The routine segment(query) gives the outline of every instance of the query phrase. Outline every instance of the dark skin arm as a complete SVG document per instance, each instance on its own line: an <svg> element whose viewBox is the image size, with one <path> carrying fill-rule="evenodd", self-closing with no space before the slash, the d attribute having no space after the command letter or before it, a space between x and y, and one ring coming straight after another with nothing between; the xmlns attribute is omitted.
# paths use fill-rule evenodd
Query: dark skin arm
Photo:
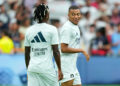
<svg viewBox="0 0 120 86"><path fill-rule="evenodd" d="M29 64L30 58L30 47L25 47L25 61L26 67L27 69Z"/></svg>
<svg viewBox="0 0 120 86"><path fill-rule="evenodd" d="M59 76L59 80L63 79L63 75L61 70L61 66L60 53L58 49L58 45L52 45L53 53L55 59L58 69Z"/></svg>

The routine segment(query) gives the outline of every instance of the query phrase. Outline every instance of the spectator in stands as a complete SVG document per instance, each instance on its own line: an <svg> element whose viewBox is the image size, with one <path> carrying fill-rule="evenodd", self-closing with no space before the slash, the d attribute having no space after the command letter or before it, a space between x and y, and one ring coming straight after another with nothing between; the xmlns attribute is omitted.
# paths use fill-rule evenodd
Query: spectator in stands
<svg viewBox="0 0 120 86"><path fill-rule="evenodd" d="M25 49L24 48L24 37L27 30L27 27L28 29L31 23L29 18L25 18L23 21L23 22L19 29L19 34L20 32L22 36L23 36L20 43L21 43L21 48Z"/></svg>
<svg viewBox="0 0 120 86"><path fill-rule="evenodd" d="M29 18L25 18L22 23L22 24L19 29L19 32L23 34L24 35L25 35L27 28L30 26L31 22Z"/></svg>
<svg viewBox="0 0 120 86"><path fill-rule="evenodd" d="M101 0L95 0L95 1L91 3L91 7L92 6L98 9L101 2Z"/></svg>
<svg viewBox="0 0 120 86"><path fill-rule="evenodd" d="M91 2L92 4L91 0L85 0L86 4L82 9L81 7L81 12L84 13L86 13L88 10L90 13L90 17L93 21L94 20L98 18L98 13L97 15L98 11L95 7L91 6Z"/></svg>
<svg viewBox="0 0 120 86"><path fill-rule="evenodd" d="M23 21L25 18L29 18L31 14L28 8L22 5L21 4L18 8L18 10L17 10L15 18L16 18L18 24L22 25Z"/></svg>
<svg viewBox="0 0 120 86"><path fill-rule="evenodd" d="M118 31L112 35L112 47L113 55L120 55L120 22L118 25Z"/></svg>
<svg viewBox="0 0 120 86"><path fill-rule="evenodd" d="M106 27L105 25L106 29L106 35L109 42L110 44L111 42L111 37L114 32L115 32L115 28L114 27L112 23L111 25L110 16L102 16L103 21L106 23Z"/></svg>
<svg viewBox="0 0 120 86"><path fill-rule="evenodd" d="M24 38L24 37L19 31L19 25L15 22L14 22L10 24L9 32L14 43L15 49L15 53L20 52L22 52L21 45L20 44L21 40L25 39Z"/></svg>
<svg viewBox="0 0 120 86"><path fill-rule="evenodd" d="M118 25L120 22L120 17L119 13L120 13L118 8L114 8L112 12L111 21L114 25Z"/></svg>
<svg viewBox="0 0 120 86"><path fill-rule="evenodd" d="M18 6L17 2L12 2L10 5L10 10L7 12L10 19L12 22L12 19L15 19L16 11L17 13Z"/></svg>
<svg viewBox="0 0 120 86"><path fill-rule="evenodd" d="M90 12L88 10L84 15L83 13L83 17L79 23L79 27L81 28L82 32L84 33L84 32L89 30L89 26L95 22L90 18ZM84 34L83 34L83 35L84 35Z"/></svg>
<svg viewBox="0 0 120 86"><path fill-rule="evenodd" d="M104 16L110 15L108 7L109 7L109 6L103 3L100 3L99 8L98 15L99 17Z"/></svg>
<svg viewBox="0 0 120 86"><path fill-rule="evenodd" d="M92 56L93 55L103 56L107 55L110 49L110 43L109 43L105 34L105 28L99 28L98 30L97 28L96 34L96 38L92 40L90 48L90 52Z"/></svg>
<svg viewBox="0 0 120 86"><path fill-rule="evenodd" d="M14 44L12 40L9 36L8 32L4 30L1 32L0 46L0 53L9 54L13 54L14 52Z"/></svg>
<svg viewBox="0 0 120 86"><path fill-rule="evenodd" d="M4 4L4 0L1 4L0 2L0 20L2 23L2 24L1 28L4 29L8 29L9 19L9 18L6 12Z"/></svg>
<svg viewBox="0 0 120 86"><path fill-rule="evenodd" d="M20 8L19 6L19 9L16 13L15 19L16 18L18 24L22 24L22 22L24 18L24 13L21 6L21 8Z"/></svg>
<svg viewBox="0 0 120 86"><path fill-rule="evenodd" d="M86 53L87 51L89 54L89 50L91 42L95 37L95 28L96 28L94 24L92 24L89 26L89 30L84 32L84 36L83 34L84 37L83 37L85 45L85 47Z"/></svg>

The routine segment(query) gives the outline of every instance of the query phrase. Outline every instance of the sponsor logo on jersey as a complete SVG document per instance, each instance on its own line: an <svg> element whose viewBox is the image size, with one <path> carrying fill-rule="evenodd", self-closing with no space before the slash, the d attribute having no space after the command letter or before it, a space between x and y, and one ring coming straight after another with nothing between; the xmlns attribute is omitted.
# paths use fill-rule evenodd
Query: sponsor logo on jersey
<svg viewBox="0 0 120 86"><path fill-rule="evenodd" d="M38 33L31 42L31 43L40 42L46 42L46 41L42 33L40 32L38 32Z"/></svg>

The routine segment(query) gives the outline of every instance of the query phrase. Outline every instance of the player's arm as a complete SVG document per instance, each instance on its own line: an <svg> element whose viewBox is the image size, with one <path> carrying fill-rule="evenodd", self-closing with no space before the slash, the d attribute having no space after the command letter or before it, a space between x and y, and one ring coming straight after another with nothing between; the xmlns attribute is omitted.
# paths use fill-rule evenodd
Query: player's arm
<svg viewBox="0 0 120 86"><path fill-rule="evenodd" d="M69 47L68 44L64 43L61 43L61 49L62 53L79 53L79 52L83 53L86 52L82 49L78 49Z"/></svg>
<svg viewBox="0 0 120 86"><path fill-rule="evenodd" d="M61 70L61 66L60 57L60 53L58 49L58 45L56 44L57 45L52 45L53 53L55 60L59 70Z"/></svg>
<svg viewBox="0 0 120 86"><path fill-rule="evenodd" d="M52 31L51 38L51 45L53 52L54 57L58 68L58 76L59 80L63 79L63 75L61 70L61 66L60 53L58 48L59 40L57 29L57 28L52 29L55 31Z"/></svg>
<svg viewBox="0 0 120 86"><path fill-rule="evenodd" d="M85 55L87 60L89 60L89 56L83 49L77 48L73 48L69 47L68 43L69 45L71 38L71 31L68 29L63 29L65 30L61 31L61 36L60 34L61 38L61 52L64 53L80 53L80 52L84 54Z"/></svg>
<svg viewBox="0 0 120 86"><path fill-rule="evenodd" d="M62 43L61 44L61 52L64 53L77 53L81 52L82 53L86 56L86 60L89 61L89 57L90 58L88 54L82 49L77 48L79 49L69 47L68 44Z"/></svg>
<svg viewBox="0 0 120 86"><path fill-rule="evenodd" d="M30 47L26 46L25 49L25 61L26 67L27 69L29 64L30 58Z"/></svg>
<svg viewBox="0 0 120 86"><path fill-rule="evenodd" d="M25 49L25 61L26 67L27 69L29 64L30 58L30 47L31 49L30 44L30 40L28 39L29 35L29 34L28 30L25 35L25 39L24 43Z"/></svg>
<svg viewBox="0 0 120 86"><path fill-rule="evenodd" d="M73 34L71 30L65 28L69 28L67 27L63 27L61 33L60 32L61 42L61 49L62 53L76 53L83 52L81 53L85 52L81 49L77 49L69 47L70 42L72 34Z"/></svg>
<svg viewBox="0 0 120 86"><path fill-rule="evenodd" d="M58 69L59 76L59 80L63 79L63 75L61 70L61 66L60 53L58 49L58 45L56 44L57 45L52 45L53 53L55 59Z"/></svg>

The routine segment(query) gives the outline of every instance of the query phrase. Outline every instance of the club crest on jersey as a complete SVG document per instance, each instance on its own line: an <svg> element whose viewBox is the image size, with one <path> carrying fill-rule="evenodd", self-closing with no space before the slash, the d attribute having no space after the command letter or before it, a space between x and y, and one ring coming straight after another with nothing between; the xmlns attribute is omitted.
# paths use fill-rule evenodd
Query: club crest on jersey
<svg viewBox="0 0 120 86"><path fill-rule="evenodd" d="M70 78L74 78L74 74L70 74Z"/></svg>
<svg viewBox="0 0 120 86"><path fill-rule="evenodd" d="M40 32L38 32L38 33L31 42L31 43L35 43L35 41L38 42L46 42L46 41L42 33Z"/></svg>

